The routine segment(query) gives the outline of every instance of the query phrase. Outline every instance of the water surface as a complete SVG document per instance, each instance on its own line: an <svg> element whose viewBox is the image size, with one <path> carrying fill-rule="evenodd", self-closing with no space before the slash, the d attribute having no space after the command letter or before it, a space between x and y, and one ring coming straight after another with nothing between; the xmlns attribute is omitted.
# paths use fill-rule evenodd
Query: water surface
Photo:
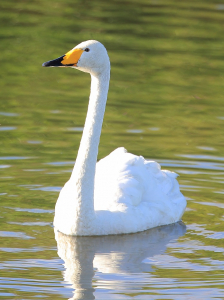
<svg viewBox="0 0 224 300"><path fill-rule="evenodd" d="M224 7L222 3L201 0L184 2L172 1L77 1L8 1L2 0L0 6L1 68L0 125L0 299L133 299L224 299L223 227L224 163L224 108L223 104L224 86L224 38L223 33ZM154 229L142 233L119 236L74 238L55 233L52 224L55 204L59 191L70 175L77 153L87 109L90 80L89 75L70 69L41 67L43 62L62 55L80 42L87 39L97 39L106 45L111 61L111 81L98 158L102 158L119 146L124 146L130 152L158 161L163 167L178 173L181 189L189 202L181 223Z"/></svg>

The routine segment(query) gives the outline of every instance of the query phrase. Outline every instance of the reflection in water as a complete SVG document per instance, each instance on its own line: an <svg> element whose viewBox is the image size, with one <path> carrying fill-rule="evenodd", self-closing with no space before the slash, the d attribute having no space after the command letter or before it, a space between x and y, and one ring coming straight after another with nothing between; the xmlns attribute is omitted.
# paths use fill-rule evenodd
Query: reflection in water
<svg viewBox="0 0 224 300"><path fill-rule="evenodd" d="M155 228L142 232L134 234L121 235L86 237L67 236L55 230L55 238L57 242L58 250L58 254L65 262L64 280L72 284L75 291L72 299L79 299L88 300L95 299L93 294L94 290L92 286L92 280L95 269L103 273L114 273L119 274L151 272L151 264L144 262L145 259L165 252L168 243L172 240L184 235L187 227L181 222L173 224ZM111 288L108 284L106 288Z"/></svg>

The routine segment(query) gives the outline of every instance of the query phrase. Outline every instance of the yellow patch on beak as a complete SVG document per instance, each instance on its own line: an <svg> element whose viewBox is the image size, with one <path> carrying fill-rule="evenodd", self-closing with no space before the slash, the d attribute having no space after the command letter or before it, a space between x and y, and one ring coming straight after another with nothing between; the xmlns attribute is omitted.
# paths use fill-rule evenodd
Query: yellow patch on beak
<svg viewBox="0 0 224 300"><path fill-rule="evenodd" d="M65 54L62 61L61 62L62 65L72 65L76 66L76 63L77 65L79 58L80 60L81 54L85 51L81 49L73 49L71 50Z"/></svg>

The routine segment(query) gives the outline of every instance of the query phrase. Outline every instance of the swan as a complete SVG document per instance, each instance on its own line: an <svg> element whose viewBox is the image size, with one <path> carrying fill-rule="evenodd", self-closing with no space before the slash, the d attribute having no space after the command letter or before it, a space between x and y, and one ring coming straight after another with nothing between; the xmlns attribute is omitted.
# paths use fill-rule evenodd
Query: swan
<svg viewBox="0 0 224 300"><path fill-rule="evenodd" d="M146 160L141 156L137 156L127 152L125 148L121 147L116 149L106 157L97 162L98 149L110 80L110 61L106 49L99 41L91 40L81 43L59 58L43 63L43 67L71 67L91 74L91 89L87 114L84 128L76 161L70 178L60 192L55 208L54 225L57 230L67 235L85 236L135 233L159 226L174 223L180 220L186 207L186 200L180 191L178 183L176 179L177 175L173 172L161 169L158 163Z"/></svg>

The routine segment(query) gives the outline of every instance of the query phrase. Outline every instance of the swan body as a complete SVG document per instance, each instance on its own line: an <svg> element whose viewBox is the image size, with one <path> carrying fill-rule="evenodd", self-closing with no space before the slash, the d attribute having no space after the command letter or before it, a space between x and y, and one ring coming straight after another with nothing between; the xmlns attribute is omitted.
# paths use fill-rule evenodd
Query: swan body
<svg viewBox="0 0 224 300"><path fill-rule="evenodd" d="M141 156L137 156L129 153L122 147L115 150L105 158L97 162L97 157L101 131L109 86L110 74L110 61L105 47L97 41L91 40L80 44L64 55L54 60L44 63L43 66L72 67L91 74L91 90L87 115L83 133L75 165L71 177L62 189L56 204L54 222L55 228L66 235L103 235L129 233L139 232L157 226L170 224L180 220L186 207L186 201L179 189L176 173L161 169L158 163L146 160Z"/></svg>

